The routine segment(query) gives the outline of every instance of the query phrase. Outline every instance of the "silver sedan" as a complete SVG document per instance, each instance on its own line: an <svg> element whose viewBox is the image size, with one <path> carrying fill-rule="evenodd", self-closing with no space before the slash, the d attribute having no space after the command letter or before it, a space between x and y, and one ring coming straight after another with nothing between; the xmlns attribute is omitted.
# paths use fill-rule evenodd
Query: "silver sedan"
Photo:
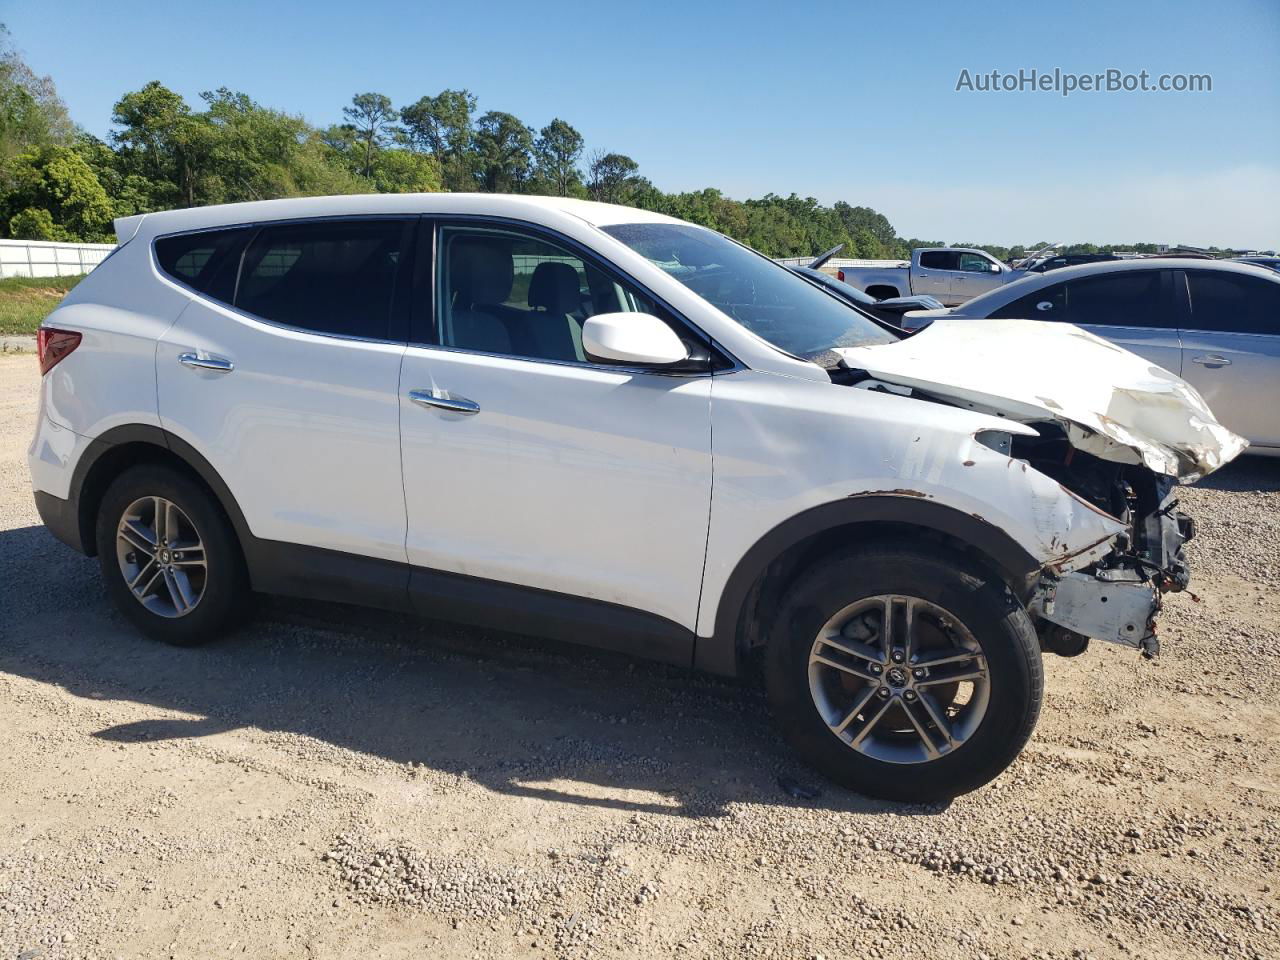
<svg viewBox="0 0 1280 960"><path fill-rule="evenodd" d="M1200 392L1223 425L1251 441L1250 453L1280 455L1280 272L1240 262L1174 258L1152 258L1087 264L1029 276L950 309L910 312L902 320L906 329L918 329L940 318L1022 318L1073 323L1142 356L1187 380Z"/></svg>

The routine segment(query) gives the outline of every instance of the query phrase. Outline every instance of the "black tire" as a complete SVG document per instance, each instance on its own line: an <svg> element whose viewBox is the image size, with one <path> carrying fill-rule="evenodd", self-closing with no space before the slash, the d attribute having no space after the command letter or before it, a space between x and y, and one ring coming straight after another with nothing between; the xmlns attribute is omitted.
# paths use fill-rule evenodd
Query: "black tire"
<svg viewBox="0 0 1280 960"><path fill-rule="evenodd" d="M120 611L146 636L176 646L195 646L217 638L235 626L249 606L250 594L244 562L235 534L220 505L202 484L180 471L161 464L143 464L128 469L113 481L101 500L95 529L98 558L108 593ZM136 501L157 496L177 506L202 542L205 564L201 594L190 610L179 616L166 617L154 612L142 603L128 585L117 549L117 532L124 514Z"/></svg>
<svg viewBox="0 0 1280 960"><path fill-rule="evenodd" d="M1043 670L1037 638L1029 616L1003 583L946 551L878 545L847 549L817 562L793 584L777 612L765 656L765 677L770 704L785 737L809 763L835 782L863 794L897 801L930 802L948 799L991 782L1015 759L1033 732L1043 697ZM810 655L820 630L841 611L860 600L888 595L911 596L948 612L980 646L985 659L985 708L966 739L935 757L917 762L894 762L862 753L842 740L822 716L810 686ZM855 687L854 702L888 684L887 674L865 686L819 666L814 669ZM857 713L859 728L869 710ZM931 686L930 693L948 688ZM930 739L936 747L942 737Z"/></svg>

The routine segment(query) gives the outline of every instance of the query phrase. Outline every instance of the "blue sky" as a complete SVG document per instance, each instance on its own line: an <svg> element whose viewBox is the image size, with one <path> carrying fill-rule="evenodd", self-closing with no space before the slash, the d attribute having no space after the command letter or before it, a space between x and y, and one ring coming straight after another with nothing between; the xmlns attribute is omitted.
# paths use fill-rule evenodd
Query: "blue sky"
<svg viewBox="0 0 1280 960"><path fill-rule="evenodd" d="M321 125L338 121L352 93L376 89L402 105L447 87L471 89L484 109L508 110L536 128L558 115L581 130L589 146L628 153L660 188L672 190L717 186L738 199L774 191L868 205L886 214L902 236L1003 243L1040 240L1153 241L1280 247L1280 1L1096 2L846 4L684 3L392 3L384 0L190 4L0 0L0 14L34 70L52 75L75 120L96 135L109 134L111 106L121 93L156 78L198 104L198 92L225 85ZM1209 93L956 93L959 73L1058 69L1082 74L1106 70L1211 74Z"/></svg>

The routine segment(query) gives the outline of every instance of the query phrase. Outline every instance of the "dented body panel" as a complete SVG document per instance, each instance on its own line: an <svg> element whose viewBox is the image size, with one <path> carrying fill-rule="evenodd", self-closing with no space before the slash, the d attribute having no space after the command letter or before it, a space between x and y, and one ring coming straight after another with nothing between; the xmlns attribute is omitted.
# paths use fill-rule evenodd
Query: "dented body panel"
<svg viewBox="0 0 1280 960"><path fill-rule="evenodd" d="M1073 446L1100 458L1125 463L1140 463L1155 472L1188 481L1213 471L1239 454L1248 442L1220 425L1196 390L1179 377L1126 350L1070 324L1007 319L941 320L908 339L893 344L837 350L848 367L867 371L873 377L1025 423L1053 421L1066 427Z"/></svg>
<svg viewBox="0 0 1280 960"><path fill-rule="evenodd" d="M1038 565L1064 572L1084 568L1109 552L1113 540L1127 529L1125 524L1065 489L1055 480L979 440L991 431L1035 435L1035 429L990 415L902 396L747 370L712 378L712 425L715 473L706 564L698 634L712 636L719 600L740 558L770 530L809 509L846 498L905 497L931 501L991 525L1011 537Z"/></svg>

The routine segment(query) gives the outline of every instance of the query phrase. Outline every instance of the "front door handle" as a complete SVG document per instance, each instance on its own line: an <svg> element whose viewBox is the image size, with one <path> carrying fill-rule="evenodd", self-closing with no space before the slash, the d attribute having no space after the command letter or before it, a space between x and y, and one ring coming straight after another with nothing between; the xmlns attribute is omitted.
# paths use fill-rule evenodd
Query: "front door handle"
<svg viewBox="0 0 1280 960"><path fill-rule="evenodd" d="M195 353L183 353L178 357L178 361L189 368L226 373L231 372L234 368L233 362L224 358L206 355L202 356Z"/></svg>
<svg viewBox="0 0 1280 960"><path fill-rule="evenodd" d="M467 415L474 415L480 411L480 406L475 402L465 398L451 395L447 391L435 390L413 390L408 393L410 401L420 406L434 408Z"/></svg>
<svg viewBox="0 0 1280 960"><path fill-rule="evenodd" d="M1231 365L1231 360L1222 356L1214 355L1204 355L1191 358L1193 362L1210 366L1226 366Z"/></svg>

